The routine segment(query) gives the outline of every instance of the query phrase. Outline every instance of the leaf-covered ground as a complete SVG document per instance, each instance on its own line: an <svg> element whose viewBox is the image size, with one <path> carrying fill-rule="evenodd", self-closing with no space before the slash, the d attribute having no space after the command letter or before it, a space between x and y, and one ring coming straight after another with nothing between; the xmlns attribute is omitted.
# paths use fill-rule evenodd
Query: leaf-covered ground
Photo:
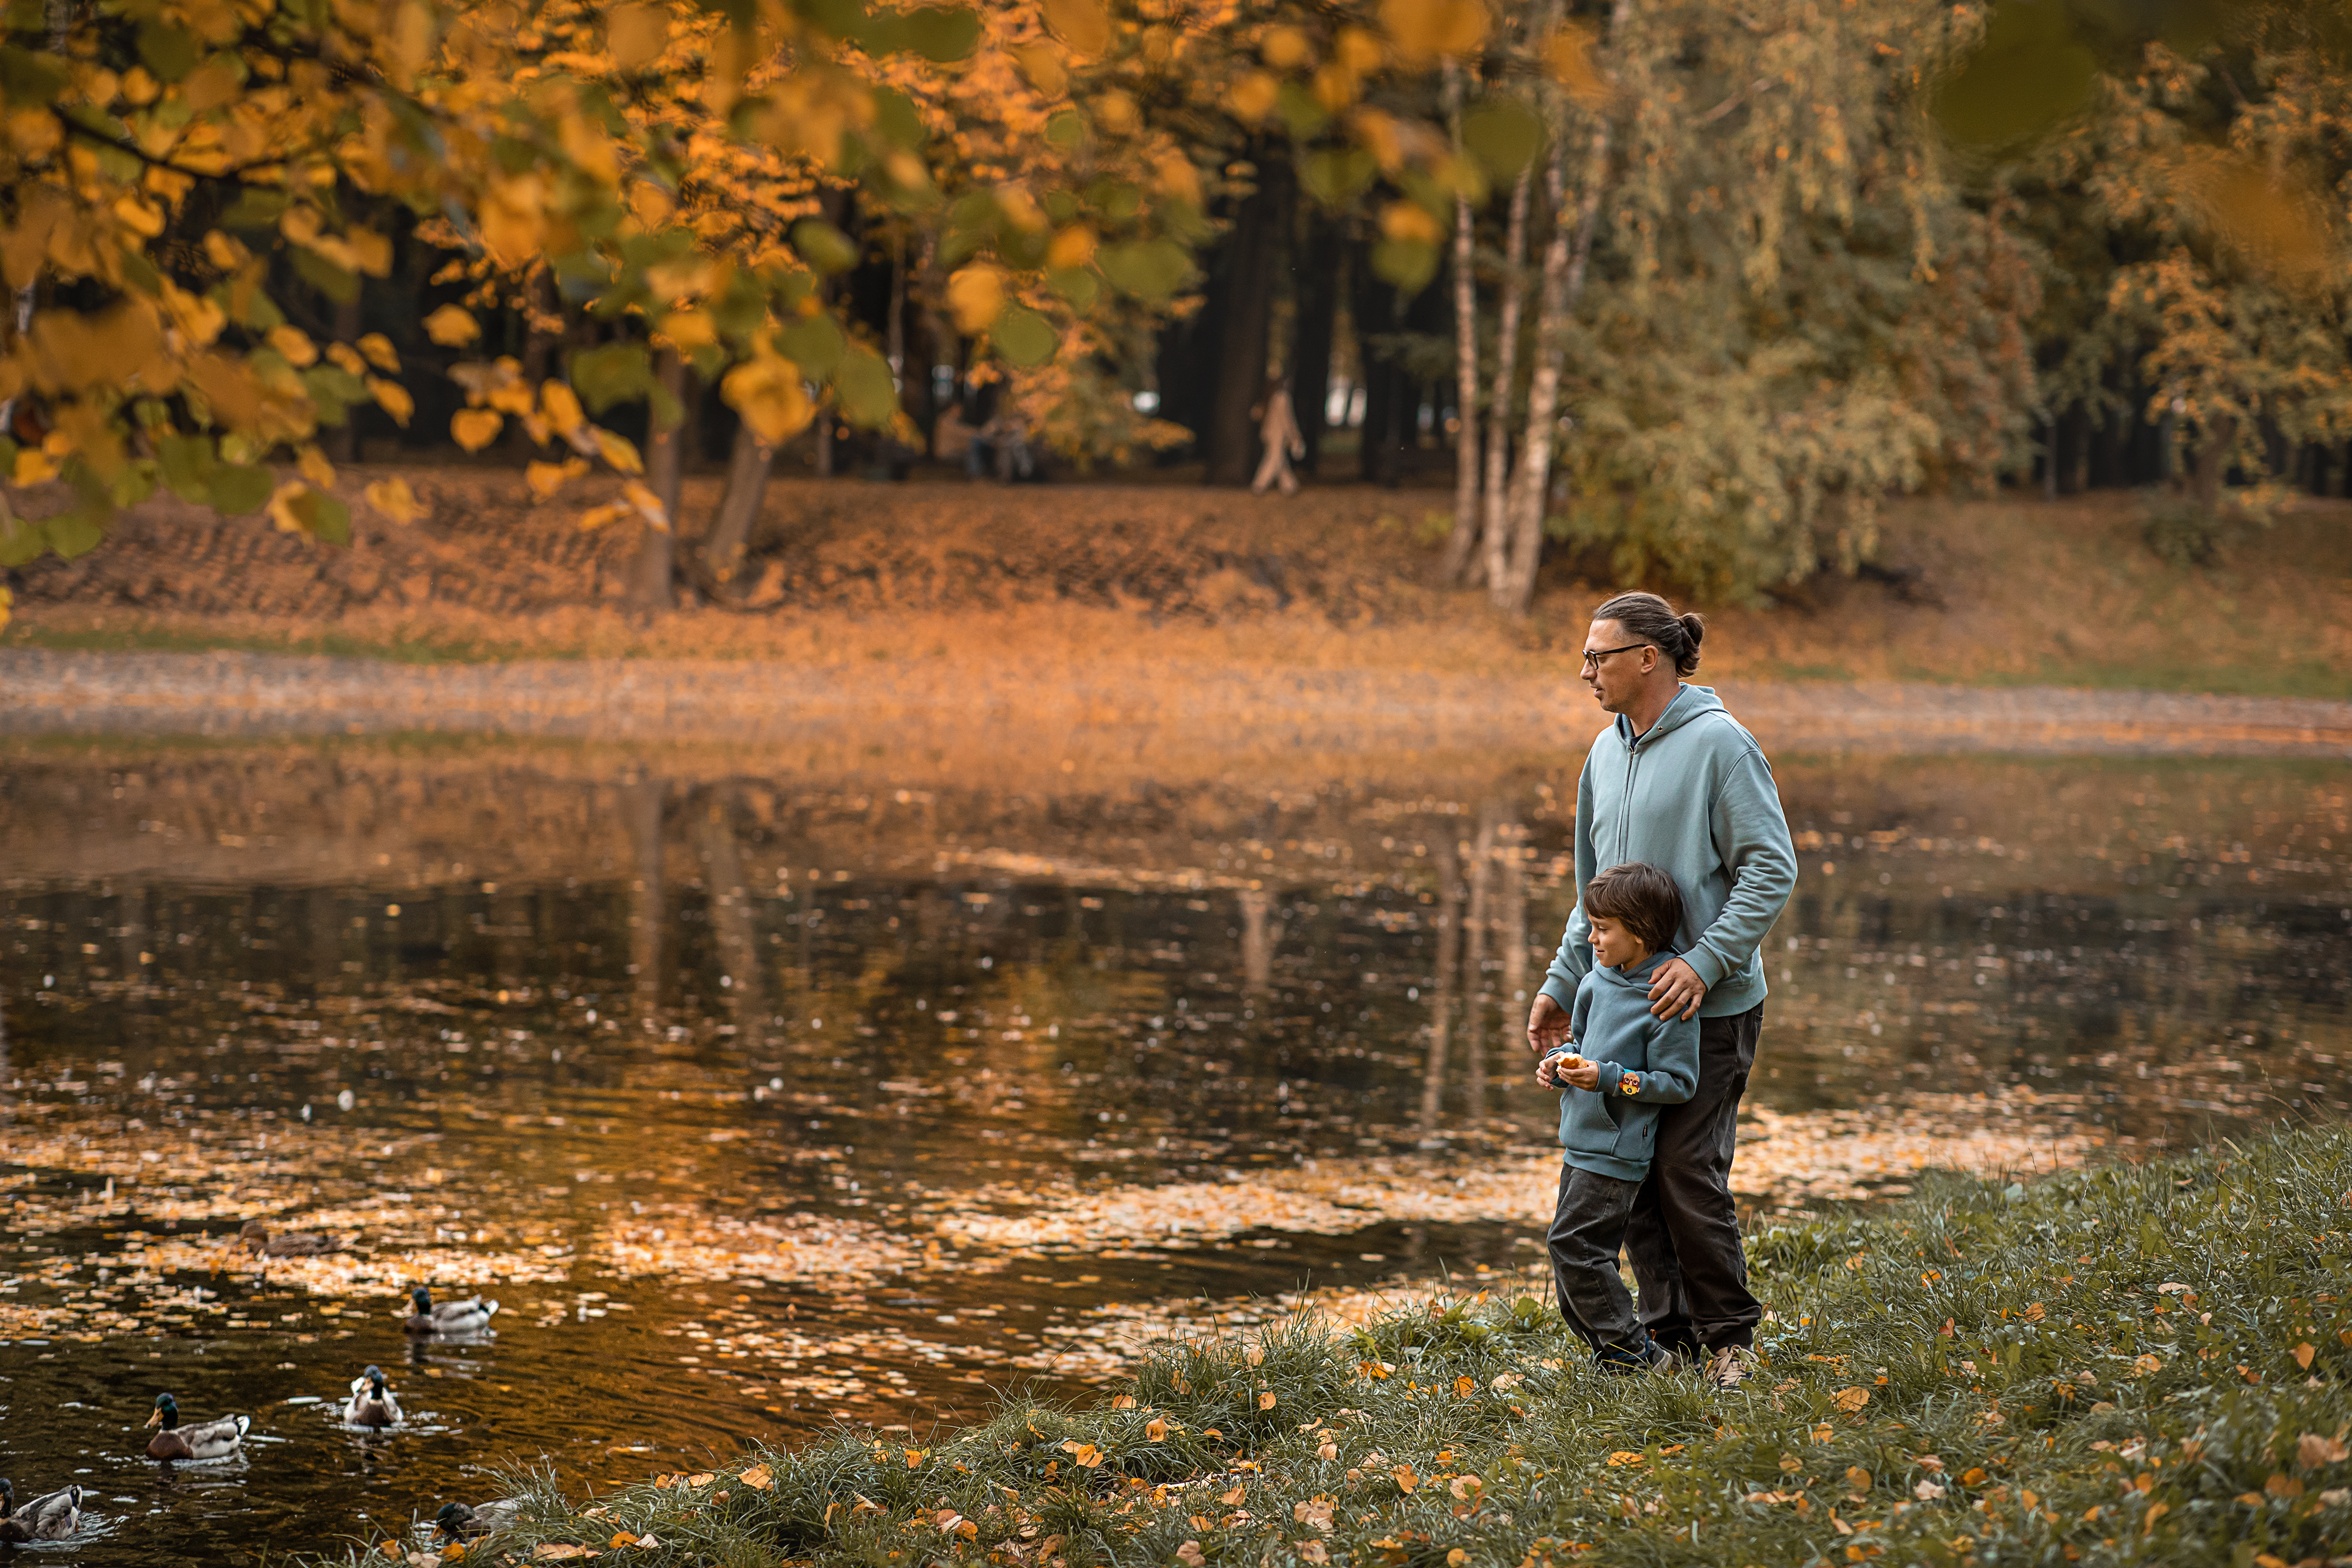
<svg viewBox="0 0 2352 1568"><path fill-rule="evenodd" d="M245 649L370 655L416 663L590 654L771 659L794 666L924 662L954 648L959 674L1003 657L1041 688L1092 685L1105 664L1186 661L1236 668L1360 666L1397 673L1537 674L1574 687L1558 657L1612 585L1606 560L1560 559L1523 623L1496 621L1478 596L1423 586L1452 494L1337 485L1267 498L1185 485L1071 484L1035 487L777 479L752 541L740 608L687 607L649 624L622 604L636 540L627 529L578 530L578 498L539 506L515 469L409 465L397 469L429 508L425 519L396 528L367 517L346 550L278 531L265 516L227 519L166 497L127 510L102 547L70 563L49 556L22 570L16 615L0 643L66 649ZM1977 685L2048 684L2343 698L2352 640L2344 505L2311 499L2207 569L2176 569L2147 549L2137 497L2112 492L2063 502L1909 500L1889 507L1877 580L1821 578L1760 606L1709 605L1708 677L1925 678ZM2272 607L2261 617L2211 617L2216 591ZM687 517L709 515L719 480L688 480ZM348 499L394 469L347 467ZM2177 628L2210 622L2190 647Z"/></svg>
<svg viewBox="0 0 2352 1568"><path fill-rule="evenodd" d="M2167 1162L2069 1171L2026 1186L1943 1181L1876 1215L1764 1231L1750 1251L1769 1304L1757 1376L1724 1393L1686 1374L1615 1380L1586 1366L1547 1305L1496 1294L1434 1301L1345 1331L1299 1316L1246 1334L1162 1345L1113 1398L1078 1409L1015 1403L985 1425L906 1446L852 1432L583 1499L520 1473L521 1522L466 1550L468 1563L604 1559L643 1564L989 1564L1073 1568L1107 1563L1660 1564L2206 1563L2267 1568L2338 1561L2352 1523L2352 1134L2301 1132ZM425 1537L353 1548L351 1563L386 1551L428 1561Z"/></svg>

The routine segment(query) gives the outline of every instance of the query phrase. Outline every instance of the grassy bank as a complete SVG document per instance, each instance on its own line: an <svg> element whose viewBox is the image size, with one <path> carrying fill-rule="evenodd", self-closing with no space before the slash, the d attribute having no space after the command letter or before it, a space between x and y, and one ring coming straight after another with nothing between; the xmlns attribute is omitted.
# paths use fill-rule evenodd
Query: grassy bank
<svg viewBox="0 0 2352 1568"><path fill-rule="evenodd" d="M2306 1132L2158 1165L2073 1173L2026 1187L1951 1183L1871 1217L1762 1235L1751 1251L1768 1304L1759 1375L1728 1395L1685 1376L1609 1380L1585 1366L1549 1309L1528 1300L1437 1302L1346 1335L1296 1322L1249 1339L1162 1347L1118 1397L1087 1409L1013 1404L993 1422L911 1448L848 1433L796 1451L758 1451L702 1475L661 1478L585 1500L522 1476L523 1522L467 1552L467 1561L604 1559L661 1565L998 1563L1076 1568L1099 1563L1666 1564L2195 1563L2267 1568L2324 1563L2352 1540L2351 1249L2352 1134Z"/></svg>
<svg viewBox="0 0 2352 1568"><path fill-rule="evenodd" d="M782 479L772 486L747 569L722 606L687 591L675 612L649 618L626 608L636 541L626 530L579 531L572 506L539 506L511 470L416 467L401 470L433 512L414 526L365 523L346 550L161 498L130 510L102 547L73 563L46 558L14 573L16 606L0 645L81 652L231 649L464 664L531 656L697 657L824 666L948 653L1017 660L1046 685L1101 665L1176 661L1244 672L1341 668L1571 679L1587 613L1613 586L1603 561L1562 556L1548 567L1530 616L1496 616L1478 593L1429 588L1435 536L1420 525L1446 495L1339 485L1286 498L1189 487L1085 485L1020 487ZM2241 529L2205 567L2168 563L2142 539L2142 497L2105 493L2053 504L2017 495L1978 500L1911 498L1888 508L1880 559L1867 579L1827 574L1751 603L1707 603L1706 678L1873 680L2140 688L2303 697L2352 697L2352 503L2301 502L2266 530ZM698 477L695 514L717 480Z"/></svg>

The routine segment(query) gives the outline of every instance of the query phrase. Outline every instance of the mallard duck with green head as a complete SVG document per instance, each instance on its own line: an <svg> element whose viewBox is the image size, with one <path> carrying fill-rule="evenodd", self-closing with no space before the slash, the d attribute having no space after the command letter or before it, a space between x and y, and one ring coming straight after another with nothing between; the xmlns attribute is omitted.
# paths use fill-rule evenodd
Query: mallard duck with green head
<svg viewBox="0 0 2352 1568"><path fill-rule="evenodd" d="M478 1297L436 1304L431 1301L428 1289L421 1284L412 1290L411 1300L414 1310L403 1325L410 1334L463 1334L485 1330L500 1306L497 1300Z"/></svg>
<svg viewBox="0 0 2352 1568"><path fill-rule="evenodd" d="M436 1515L436 1526L442 1535L451 1541L469 1540L511 1527L519 1519L523 1505L518 1499L501 1499L473 1507L457 1500L445 1504Z"/></svg>
<svg viewBox="0 0 2352 1568"><path fill-rule="evenodd" d="M385 1375L378 1365L371 1364L352 1384L351 1397L344 1412L344 1420L352 1426L380 1428L398 1425L404 1418L395 1397L389 1390Z"/></svg>
<svg viewBox="0 0 2352 1568"><path fill-rule="evenodd" d="M252 1420L245 1415L234 1415L184 1427L173 1394L159 1395L146 1426L160 1428L147 1447L148 1457L161 1460L205 1460L220 1458L236 1453Z"/></svg>
<svg viewBox="0 0 2352 1568"><path fill-rule="evenodd" d="M83 1489L72 1485L17 1505L10 1479L0 1477L0 1542L16 1543L64 1540L73 1535L79 1528Z"/></svg>

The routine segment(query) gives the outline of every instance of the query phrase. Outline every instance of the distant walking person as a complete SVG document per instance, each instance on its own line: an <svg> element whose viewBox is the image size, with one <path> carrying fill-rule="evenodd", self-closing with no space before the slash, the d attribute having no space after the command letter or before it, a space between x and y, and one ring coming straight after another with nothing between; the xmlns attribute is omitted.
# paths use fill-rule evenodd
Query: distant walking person
<svg viewBox="0 0 2352 1568"><path fill-rule="evenodd" d="M1277 484L1285 496L1295 494L1299 485L1290 466L1292 458L1304 456L1307 448L1293 412L1291 397L1286 384L1277 384L1264 403L1259 430L1264 454L1251 487L1254 494L1262 494Z"/></svg>
<svg viewBox="0 0 2352 1568"><path fill-rule="evenodd" d="M1696 1092L1658 1113L1653 1162L1631 1208L1624 1241L1639 1290L1639 1316L1655 1343L1695 1362L1704 1358L1708 1380L1728 1388L1748 1377L1761 1307L1750 1292L1729 1175L1735 1149L1737 1111L1754 1061L1767 988L1758 947L1787 903L1797 879L1794 852L1772 775L1759 746L1707 688L1683 683L1697 668L1705 622L1696 614L1678 615L1656 594L1619 594L1596 609L1583 648L1582 677L1614 723L1595 740L1580 777L1574 834L1578 902L1527 1024L1529 1044L1541 1056L1574 1036L1570 1009L1594 961L1588 891L1601 867L1639 862L1661 868L1675 881L1685 909L1673 953L1655 965L1647 988L1654 1016L1700 1020Z"/></svg>

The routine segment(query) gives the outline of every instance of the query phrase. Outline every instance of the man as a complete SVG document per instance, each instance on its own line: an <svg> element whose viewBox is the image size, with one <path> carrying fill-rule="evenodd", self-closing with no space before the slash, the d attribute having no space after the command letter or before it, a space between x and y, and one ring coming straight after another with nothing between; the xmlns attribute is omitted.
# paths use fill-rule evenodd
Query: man
<svg viewBox="0 0 2352 1568"><path fill-rule="evenodd" d="M1572 998L1593 961L1583 894L1600 868L1639 861L1664 868L1675 881L1685 908L1674 957L1658 966L1648 992L1655 1016L1700 1019L1699 1086L1688 1103L1663 1109L1657 1124L1654 1163L1635 1198L1624 1241L1639 1289L1641 1318L1659 1344L1705 1366L1710 1382L1729 1388L1748 1377L1760 1306L1749 1291L1737 1212L1728 1186L1738 1107L1754 1060L1767 988L1758 947L1789 899L1796 880L1795 854L1770 769L1758 744L1707 688L1683 683L1697 667L1705 622L1696 614L1678 615L1656 594L1622 593L1597 609L1585 641L1581 675L1614 722L1593 744L1580 779L1574 835L1578 904L1527 1023L1529 1044L1541 1056L1570 1040Z"/></svg>

